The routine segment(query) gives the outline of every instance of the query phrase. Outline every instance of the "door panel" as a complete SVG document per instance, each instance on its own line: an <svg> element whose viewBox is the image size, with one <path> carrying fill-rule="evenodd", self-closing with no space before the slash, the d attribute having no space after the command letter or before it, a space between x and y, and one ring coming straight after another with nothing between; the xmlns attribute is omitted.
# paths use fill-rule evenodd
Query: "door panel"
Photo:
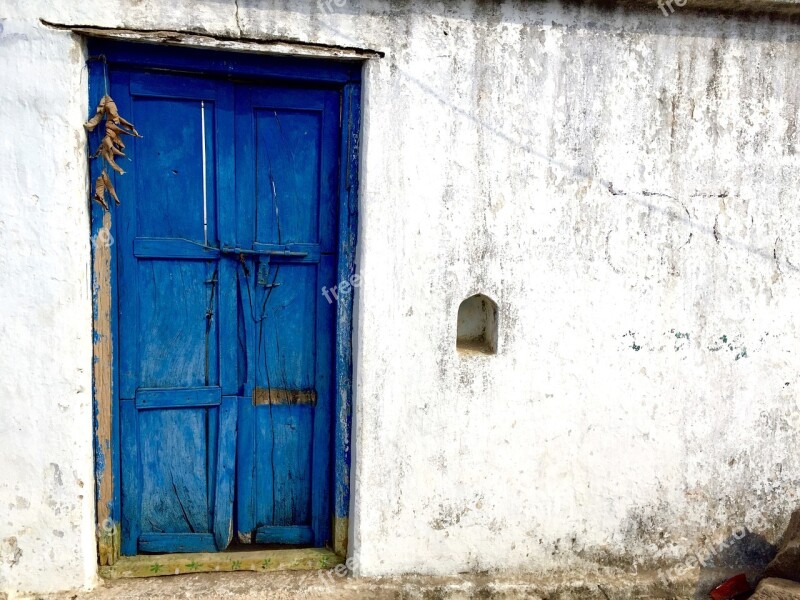
<svg viewBox="0 0 800 600"><path fill-rule="evenodd" d="M111 96L145 137L130 140L122 166L129 172L115 181L122 203L117 210L119 294L119 398L122 474L122 553L215 551L227 548L235 533L241 542L324 546L331 540L331 466L335 307L320 291L336 285L340 92L333 90L236 84L229 81L131 69L111 72Z"/></svg>
<svg viewBox="0 0 800 600"><path fill-rule="evenodd" d="M142 477L142 522L147 525L146 530L161 533L207 533L211 531L211 523L209 518L208 487L213 476L209 477L207 423L209 410L205 409L142 410L139 415L139 429L143 440L159 440L159 444L145 443L141 449Z"/></svg>
<svg viewBox="0 0 800 600"><path fill-rule="evenodd" d="M217 262L181 260L173 260L138 259L137 274L139 282L139 308L140 320L137 334L139 351L139 369L138 386L149 388L176 388L198 386L218 385L218 356L217 352L218 320L207 316L209 311L213 312L217 292L216 285L208 283L217 279Z"/></svg>
<svg viewBox="0 0 800 600"><path fill-rule="evenodd" d="M137 170L136 188L138 237L181 238L204 242L203 203L202 125L199 102L204 101L207 157L215 156L214 143L214 103L201 97L181 98L146 96L133 95L134 124L147 135L136 146L138 166L146 166ZM207 214L215 214L215 197L210 158L207 162ZM163 89L174 86L183 78L163 77L157 78ZM213 240L215 219L207 219L212 228L210 236ZM147 91L152 94L156 93L155 84L151 82Z"/></svg>
<svg viewBox="0 0 800 600"><path fill-rule="evenodd" d="M240 405L237 486L237 528L239 540L246 542L325 545L330 539L330 472L332 392L329 384L333 366L334 307L322 299L321 289L335 286L333 269L336 241L339 93L333 91L251 86L236 89L238 247L252 251L249 271L240 270L240 295L249 301L245 308L246 400Z"/></svg>
<svg viewBox="0 0 800 600"><path fill-rule="evenodd" d="M253 117L255 129L255 155L257 175L256 241L264 243L316 242L318 238L319 204L319 160L322 119L322 111L304 111L282 108L260 108L254 110Z"/></svg>
<svg viewBox="0 0 800 600"><path fill-rule="evenodd" d="M118 209L120 296L119 332L121 369L120 384L123 537L122 553L211 551L228 546L232 529L232 486L235 448L235 402L224 399L220 385L223 371L236 368L221 362L220 345L235 337L236 321L220 308L222 297L233 292L233 273L219 255L217 239L219 206L215 174L220 107L233 95L229 83L212 86L200 78L148 73L117 71L112 78L111 93L120 108L146 135L130 141L125 151L132 160L122 165L131 171L116 181L123 202Z"/></svg>

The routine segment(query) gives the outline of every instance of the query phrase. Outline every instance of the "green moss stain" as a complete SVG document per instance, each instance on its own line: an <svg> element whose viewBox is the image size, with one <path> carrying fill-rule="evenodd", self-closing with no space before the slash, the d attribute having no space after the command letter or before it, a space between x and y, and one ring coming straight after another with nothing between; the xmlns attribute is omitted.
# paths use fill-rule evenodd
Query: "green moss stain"
<svg viewBox="0 0 800 600"><path fill-rule="evenodd" d="M716 352L721 350L728 344L728 340L727 336L723 334L723 335L718 338L717 339L715 344L708 346L708 350L712 352ZM732 347L728 348L732 350Z"/></svg>
<svg viewBox="0 0 800 600"><path fill-rule="evenodd" d="M732 338L726 334L722 334L715 338L706 346L706 350L710 352L717 352L727 350L735 354L734 360L737 361L741 359L749 357L747 347L742 344L742 335L736 335ZM691 336L690 332L680 331L674 328L664 333L674 339L674 351L677 352L686 349L691 342ZM642 344L637 343L636 332L630 330L621 336L624 338L630 338L626 343L627 347L638 353L642 348ZM662 346L657 350L662 351L666 348ZM650 351L655 350L650 347Z"/></svg>
<svg viewBox="0 0 800 600"><path fill-rule="evenodd" d="M680 332L675 329L671 329L669 333L674 335L675 341L674 347L675 353L685 348L687 343L690 341L690 334L687 332Z"/></svg>
<svg viewBox="0 0 800 600"><path fill-rule="evenodd" d="M630 348L637 352L641 350L641 345L637 344L635 339L636 333L632 331L629 330L626 334L623 335L623 337L630 337L632 342Z"/></svg>
<svg viewBox="0 0 800 600"><path fill-rule="evenodd" d="M729 338L726 334L721 334L707 349L711 352L717 352L726 349L730 352L736 352L734 360L737 361L743 358L747 358L748 354L746 346L740 344L741 340L741 336L738 335L733 338ZM763 342L763 337L761 341Z"/></svg>

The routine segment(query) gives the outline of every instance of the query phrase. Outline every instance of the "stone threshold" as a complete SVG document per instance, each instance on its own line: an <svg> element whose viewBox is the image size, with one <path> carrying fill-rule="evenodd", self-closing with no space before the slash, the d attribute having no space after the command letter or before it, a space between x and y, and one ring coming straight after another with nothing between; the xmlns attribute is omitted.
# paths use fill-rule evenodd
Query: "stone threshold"
<svg viewBox="0 0 800 600"><path fill-rule="evenodd" d="M264 572L331 569L345 561L331 550L324 548L308 548L303 549L254 550L250 551L231 551L212 553L152 554L118 558L114 565L99 567L99 575L105 579L116 579L169 576L186 574L235 572L239 571L254 572Z"/></svg>

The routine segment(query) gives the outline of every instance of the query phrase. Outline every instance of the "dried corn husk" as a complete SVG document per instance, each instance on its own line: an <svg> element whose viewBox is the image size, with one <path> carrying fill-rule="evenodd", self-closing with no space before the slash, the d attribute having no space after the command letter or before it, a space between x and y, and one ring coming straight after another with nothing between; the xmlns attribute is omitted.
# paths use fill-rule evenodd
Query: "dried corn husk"
<svg viewBox="0 0 800 600"><path fill-rule="evenodd" d="M126 155L121 151L126 147L121 138L122 135L141 136L131 123L119 115L118 109L113 99L105 94L97 106L96 113L84 126L88 131L93 131L105 117L105 134L92 158L100 157L115 171L121 175L126 172L116 163L115 157ZM95 192L94 197L104 208L108 209L105 197L105 191L109 192L118 205L120 201L105 169L95 182Z"/></svg>
<svg viewBox="0 0 800 600"><path fill-rule="evenodd" d="M108 209L108 205L105 196L106 190L111 196L117 205L119 205L120 201L114 187L106 170L103 170L100 176L95 180L95 190L94 199L98 201L105 209Z"/></svg>
<svg viewBox="0 0 800 600"><path fill-rule="evenodd" d="M103 206L108 211L108 206L105 199L105 192L106 190L105 181L107 178L107 174L105 169L102 174L96 179L95 184L95 190L93 198Z"/></svg>

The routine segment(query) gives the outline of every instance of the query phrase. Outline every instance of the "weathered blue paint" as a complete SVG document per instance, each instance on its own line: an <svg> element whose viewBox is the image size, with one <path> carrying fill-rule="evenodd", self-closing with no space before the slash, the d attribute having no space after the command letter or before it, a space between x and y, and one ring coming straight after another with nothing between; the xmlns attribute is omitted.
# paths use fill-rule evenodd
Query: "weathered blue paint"
<svg viewBox="0 0 800 600"><path fill-rule="evenodd" d="M218 517L213 509L220 491L218 476L221 464L233 468L234 427L220 428L224 411L216 408L221 402L219 350L220 330L236 324L222 321L216 311L219 300L219 254L198 257L172 251L187 244L201 246L217 238L216 215L218 201L213 168L207 176L207 228L203 221L203 185L201 100L205 102L205 142L208 157L216 156L215 138L216 92L205 80L189 76L111 69L111 94L124 114L146 133L145 138L130 141L126 152L132 161L123 163L130 171L118 180L118 191L124 201L117 211L121 230L117 243L120 297L126 299L120 309L120 403L134 402L138 454L122 452L122 481L135 480L136 499L125 490L122 499L123 512L131 502L138 507L138 539L134 542L123 528L123 553L193 551L208 547L224 514ZM221 461L216 449L230 449L230 456Z"/></svg>
<svg viewBox="0 0 800 600"><path fill-rule="evenodd" d="M256 542L262 544L275 544L312 545L314 542L314 532L311 526L261 526L256 531Z"/></svg>
<svg viewBox="0 0 800 600"><path fill-rule="evenodd" d="M138 542L139 551L145 553L170 553L179 552L183 553L200 552L215 552L216 548L214 536L210 534L187 534L173 533L169 534L153 533L140 535Z"/></svg>
<svg viewBox="0 0 800 600"><path fill-rule="evenodd" d="M129 556L137 554L137 543L139 539L141 530L141 474L139 452L139 433L136 415L137 411L133 400L119 401L120 422L121 455L129 457L131 464L126 475L121 481L120 492L126 500L122 507L121 534L121 554Z"/></svg>
<svg viewBox="0 0 800 600"><path fill-rule="evenodd" d="M93 334L95 353L93 360L93 409L95 433L95 490L99 559L101 564L112 564L120 552L115 540L121 518L120 507L120 448L116 434L120 426L120 414L116 407L119 384L119 370L111 368L117 363L118 349L118 297L113 284L117 277L118 267L113 242L117 236L115 205L111 205L109 211L105 211L96 203L92 202L91 211L92 268ZM91 117L106 90L105 63L99 59L88 62L89 74L89 96ZM91 152L99 145L101 137L100 127L87 136ZM90 161L90 177L92 182L100 175L102 168L99 161Z"/></svg>
<svg viewBox="0 0 800 600"><path fill-rule="evenodd" d="M265 527L270 528L269 543L313 543L320 546L330 542L330 488L332 479L330 466L333 354L333 310L320 293L322 288L336 285L334 271L328 267L337 251L337 225L339 134L339 92L332 90L284 87L238 86L236 96L236 203L238 218L234 253L240 252L239 284L243 322L244 396L239 417L238 538L263 543ZM316 405L275 404L271 396L287 391L316 390ZM312 539L298 542L297 527L314 531ZM268 399L253 408L251 399L255 393Z"/></svg>
<svg viewBox="0 0 800 600"><path fill-rule="evenodd" d="M136 390L135 400L137 409L158 408L183 408L195 406L218 406L221 402L221 388L217 386L201 387L177 389L154 389L140 388Z"/></svg>
<svg viewBox="0 0 800 600"><path fill-rule="evenodd" d="M113 419L122 418L109 443L122 458L121 485L114 485L114 514L122 514L122 553L210 551L227 548L236 530L241 541L323 546L331 543L331 518L348 516L352 294L341 294L338 306L327 302L320 291L350 278L354 270L360 64L259 57L112 43L90 44L90 52L107 57L110 91L122 114L134 122L144 137L128 143L125 175L114 180L123 205L112 208L116 234L113 249L119 329L114 345L115 374ZM203 229L200 100L205 104L207 224ZM286 392L314 390L315 403L285 403ZM105 87L103 70L93 63L91 87L98 100ZM272 78L269 85L233 82L222 76L233 74ZM93 205L93 234L102 226L103 209Z"/></svg>
<svg viewBox="0 0 800 600"><path fill-rule="evenodd" d="M214 515L213 525L216 548L220 550L226 549L233 539L233 515L235 480L235 452L237 409L237 396L225 396L219 411L219 437L216 475Z"/></svg>
<svg viewBox="0 0 800 600"><path fill-rule="evenodd" d="M297 82L326 83L343 85L361 80L362 62L357 60L335 61L313 58L300 58L273 56L267 57L255 54L236 54L212 50L201 50L171 46L165 51L163 46L107 41L90 44L91 55L104 55L110 64L120 63L125 65L153 69L169 69L179 71L200 72L206 75L243 76L265 79Z"/></svg>
<svg viewBox="0 0 800 600"><path fill-rule="evenodd" d="M334 514L337 519L345 518L349 515L350 493L350 480L352 401L352 334L353 292L352 287L339 295L336 332L336 380L334 456L335 471ZM355 272L358 208L358 170L360 151L360 120L361 88L358 82L350 82L343 87L343 124L341 130L341 142L342 154L339 196L340 200L339 223L338 281L350 281Z"/></svg>

